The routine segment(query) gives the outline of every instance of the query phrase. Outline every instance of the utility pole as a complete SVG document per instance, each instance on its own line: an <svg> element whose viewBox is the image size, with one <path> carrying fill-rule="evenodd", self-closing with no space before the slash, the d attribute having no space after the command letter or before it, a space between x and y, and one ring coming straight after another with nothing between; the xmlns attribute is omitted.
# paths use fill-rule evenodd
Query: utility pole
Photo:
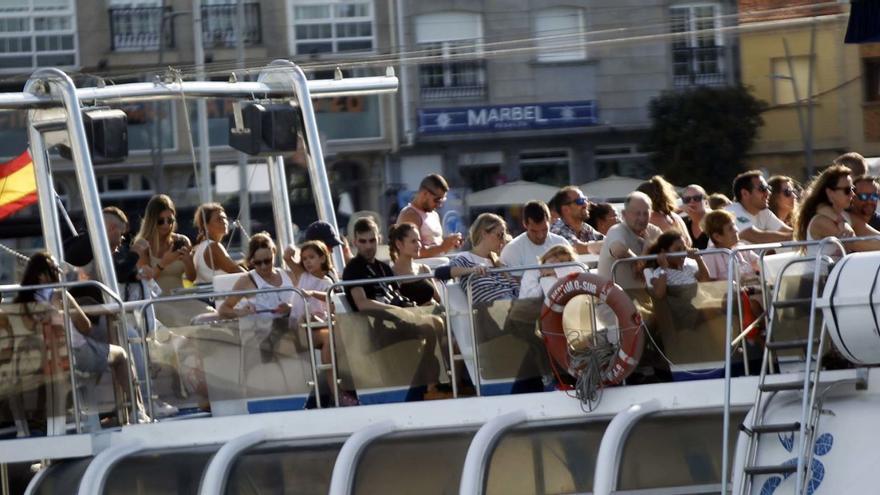
<svg viewBox="0 0 880 495"><path fill-rule="evenodd" d="M196 103L197 107L199 146L199 179L198 184L200 192L200 199L202 203L212 202L212 194L210 152L207 115L207 104L205 98L199 98ZM192 0L193 10L193 35L196 75L196 80L205 81L205 61L203 39L201 0Z"/></svg>
<svg viewBox="0 0 880 495"><path fill-rule="evenodd" d="M241 248L243 252L246 252L248 242L242 231L251 231L251 221L250 200L248 188L248 175L247 158L244 153L238 152L238 158L239 182L239 212L238 216L239 224ZM245 26L245 17L244 0L237 0L235 29L237 61L238 68L242 71L242 78L246 74L245 70L245 44L244 40Z"/></svg>

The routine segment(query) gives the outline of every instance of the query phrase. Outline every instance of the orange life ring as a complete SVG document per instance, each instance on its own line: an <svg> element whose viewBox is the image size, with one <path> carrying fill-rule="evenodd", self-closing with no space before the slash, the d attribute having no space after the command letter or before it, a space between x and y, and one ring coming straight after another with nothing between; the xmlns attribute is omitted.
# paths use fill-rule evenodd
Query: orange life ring
<svg viewBox="0 0 880 495"><path fill-rule="evenodd" d="M635 369L641 357L644 345L644 336L641 316L632 301L620 287L605 278L589 273L573 273L558 280L546 296L542 310L541 325L544 341L549 353L558 364L577 374L581 370L570 370L568 343L562 324L563 310L566 303L575 296L584 294L594 296L609 306L617 317L620 330L618 349L612 361L601 372L602 384L607 385L619 384Z"/></svg>

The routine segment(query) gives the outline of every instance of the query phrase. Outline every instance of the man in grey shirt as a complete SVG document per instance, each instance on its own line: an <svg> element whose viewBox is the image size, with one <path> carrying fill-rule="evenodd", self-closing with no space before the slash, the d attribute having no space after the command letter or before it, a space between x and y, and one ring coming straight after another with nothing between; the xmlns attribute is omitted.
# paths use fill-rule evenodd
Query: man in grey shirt
<svg viewBox="0 0 880 495"><path fill-rule="evenodd" d="M616 260L640 256L648 245L654 241L662 232L659 228L649 223L651 212L651 201L648 196L640 192L632 192L625 198L623 213L623 221L609 229L600 252L598 274L612 280L611 268ZM636 275L636 264L632 263L616 269L616 283L625 289L644 287L644 283Z"/></svg>

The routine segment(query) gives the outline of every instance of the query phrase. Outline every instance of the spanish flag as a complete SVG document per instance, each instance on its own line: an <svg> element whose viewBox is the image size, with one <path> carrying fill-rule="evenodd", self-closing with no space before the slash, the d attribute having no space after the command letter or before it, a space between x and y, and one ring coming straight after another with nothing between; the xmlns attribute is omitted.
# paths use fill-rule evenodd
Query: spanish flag
<svg viewBox="0 0 880 495"><path fill-rule="evenodd" d="M37 202L37 191L35 173L32 159L27 149L25 152L10 161L0 164L0 220L31 204Z"/></svg>

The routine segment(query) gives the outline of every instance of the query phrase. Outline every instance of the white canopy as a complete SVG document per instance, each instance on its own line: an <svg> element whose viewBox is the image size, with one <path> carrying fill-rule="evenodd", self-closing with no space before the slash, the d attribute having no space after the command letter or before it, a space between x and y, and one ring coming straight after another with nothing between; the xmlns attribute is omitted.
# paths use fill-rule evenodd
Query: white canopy
<svg viewBox="0 0 880 495"><path fill-rule="evenodd" d="M525 203L531 200L549 201L557 191L557 187L526 181L514 181L498 186L468 194L465 201L470 208L505 206Z"/></svg>
<svg viewBox="0 0 880 495"><path fill-rule="evenodd" d="M590 200L621 201L630 193L634 191L644 180L613 175L601 179L583 184L579 187Z"/></svg>

